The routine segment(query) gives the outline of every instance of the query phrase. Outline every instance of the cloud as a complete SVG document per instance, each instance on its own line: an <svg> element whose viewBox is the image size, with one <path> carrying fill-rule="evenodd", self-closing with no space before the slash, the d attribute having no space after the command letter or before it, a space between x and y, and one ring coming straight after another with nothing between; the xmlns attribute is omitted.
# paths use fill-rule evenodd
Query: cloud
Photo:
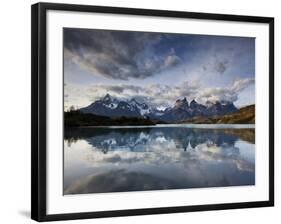
<svg viewBox="0 0 281 224"><path fill-rule="evenodd" d="M228 62L229 61L226 60L222 61L217 61L215 65L215 71L216 71L221 74L222 74L226 71Z"/></svg>
<svg viewBox="0 0 281 224"><path fill-rule="evenodd" d="M175 66L181 62L181 60L178 56L174 55L170 55L168 56L167 56L164 62L164 66L168 68L171 67Z"/></svg>
<svg viewBox="0 0 281 224"><path fill-rule="evenodd" d="M198 82L191 83L186 81L180 85L174 86L170 85L150 84L143 86L124 84L108 85L110 84L101 84L91 85L87 87L69 84L65 88L65 94L67 94L67 97L65 97L65 104L69 107L73 105L80 107L84 107L91 103L104 97L107 93L121 100L126 100L134 98L140 102L144 102L151 106L156 107L165 107L172 106L178 98L185 97L192 99L195 98L200 87Z"/></svg>
<svg viewBox="0 0 281 224"><path fill-rule="evenodd" d="M124 84L109 85L101 84L92 85L87 87L74 85L69 84L65 86L65 102L66 108L74 105L79 108L84 107L97 100L101 99L108 93L114 97L123 100L134 98L140 102L144 102L153 107L163 108L173 106L177 99L185 97L190 101L195 99L204 105L207 101L214 102L218 101L223 102L236 102L238 99L241 92L256 81L252 78L236 80L231 86L210 88L205 88L201 86L199 82L191 82L185 81L178 85L170 85L150 84L143 86Z"/></svg>
<svg viewBox="0 0 281 224"><path fill-rule="evenodd" d="M255 42L254 38L235 37L211 36L202 38L200 43L196 50L197 54L196 53L197 58L196 61L199 61L199 65L197 64L201 71L212 76L218 76L218 79L221 79L223 74L224 76L234 75L239 77L243 76L243 77L247 76L254 75L255 61Z"/></svg>
<svg viewBox="0 0 281 224"><path fill-rule="evenodd" d="M207 56L208 57L204 59L207 61L203 63L202 68L203 72L214 73L220 74L220 75L224 74L227 70L233 66L233 65L229 62L233 60L233 55L232 57L231 52L225 51L218 53L214 53L214 51L216 50L212 49L208 51L206 51L205 56Z"/></svg>
<svg viewBox="0 0 281 224"><path fill-rule="evenodd" d="M255 83L255 80L252 78L248 78L244 79L241 79L234 82L231 88L231 91L235 92L239 92L242 91L250 85Z"/></svg>
<svg viewBox="0 0 281 224"><path fill-rule="evenodd" d="M150 84L145 86L123 85L118 85L117 90L119 92L115 91L116 86L104 85L92 86L93 89L100 88L108 92L112 95L122 99L135 98L141 102L145 102L151 105L157 107L166 106L172 106L178 98L183 97L193 98L198 93L199 87L198 83L190 83L186 81L180 85L174 86L170 85Z"/></svg>
<svg viewBox="0 0 281 224"><path fill-rule="evenodd" d="M154 75L165 70L172 68L178 65L181 61L180 57L176 55L175 50L167 47L158 52L156 49L157 44L161 42L165 34L121 31L110 31L100 30L80 29L66 28L64 31L64 56L66 60L70 60L81 68L95 75L100 75L112 79L128 80L129 78L143 79Z"/></svg>
<svg viewBox="0 0 281 224"><path fill-rule="evenodd" d="M200 95L197 97L206 102L207 101L214 102L219 101L224 102L222 101L229 102L234 102L238 100L238 96L240 92L241 92L249 86L255 83L255 82L254 78L248 78L244 79L241 79L236 81L229 87L221 88L223 87L215 88L207 88L201 91Z"/></svg>

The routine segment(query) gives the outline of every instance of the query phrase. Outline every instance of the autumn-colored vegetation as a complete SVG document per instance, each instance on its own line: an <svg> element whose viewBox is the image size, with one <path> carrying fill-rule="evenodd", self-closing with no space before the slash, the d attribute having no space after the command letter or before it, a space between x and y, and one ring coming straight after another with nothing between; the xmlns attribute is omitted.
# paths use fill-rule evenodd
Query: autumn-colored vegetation
<svg viewBox="0 0 281 224"><path fill-rule="evenodd" d="M182 122L183 123L203 124L255 124L255 105L250 105L240 109L236 112L225 115L220 116L208 117L195 117L186 121Z"/></svg>

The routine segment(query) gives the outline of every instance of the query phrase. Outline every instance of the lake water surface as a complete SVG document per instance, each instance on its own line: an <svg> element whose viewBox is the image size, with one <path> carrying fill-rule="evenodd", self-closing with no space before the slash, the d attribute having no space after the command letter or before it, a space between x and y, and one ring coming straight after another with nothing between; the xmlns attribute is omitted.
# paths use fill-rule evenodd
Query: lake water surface
<svg viewBox="0 0 281 224"><path fill-rule="evenodd" d="M140 191L149 190L177 189L255 185L255 132L254 125L158 125L157 126L99 127L66 128L64 142L64 194L102 193L109 192Z"/></svg>

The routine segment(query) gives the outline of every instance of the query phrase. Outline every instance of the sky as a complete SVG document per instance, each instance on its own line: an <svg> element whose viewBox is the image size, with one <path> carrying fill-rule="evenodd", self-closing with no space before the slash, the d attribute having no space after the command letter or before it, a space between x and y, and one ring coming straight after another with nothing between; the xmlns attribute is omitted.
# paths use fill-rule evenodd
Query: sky
<svg viewBox="0 0 281 224"><path fill-rule="evenodd" d="M238 108L247 105L255 103L255 38L247 37L238 37L184 34L102 30L70 28L64 28L64 97L65 111L71 106L78 108L84 107L99 99L103 98L107 93L121 100L126 100L134 98L151 106L161 109L174 105L175 101L185 97L189 101L194 99L198 102L204 104L208 101L213 102L219 101L224 102L233 102Z"/></svg>

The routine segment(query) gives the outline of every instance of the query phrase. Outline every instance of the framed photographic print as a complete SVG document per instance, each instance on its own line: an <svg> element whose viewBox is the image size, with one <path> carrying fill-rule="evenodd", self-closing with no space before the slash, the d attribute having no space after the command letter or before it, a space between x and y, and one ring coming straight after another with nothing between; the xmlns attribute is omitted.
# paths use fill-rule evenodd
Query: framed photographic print
<svg viewBox="0 0 281 224"><path fill-rule="evenodd" d="M274 206L274 18L142 9L44 3L39 3L32 6L32 218L38 221L45 221L198 211L269 206Z"/></svg>

